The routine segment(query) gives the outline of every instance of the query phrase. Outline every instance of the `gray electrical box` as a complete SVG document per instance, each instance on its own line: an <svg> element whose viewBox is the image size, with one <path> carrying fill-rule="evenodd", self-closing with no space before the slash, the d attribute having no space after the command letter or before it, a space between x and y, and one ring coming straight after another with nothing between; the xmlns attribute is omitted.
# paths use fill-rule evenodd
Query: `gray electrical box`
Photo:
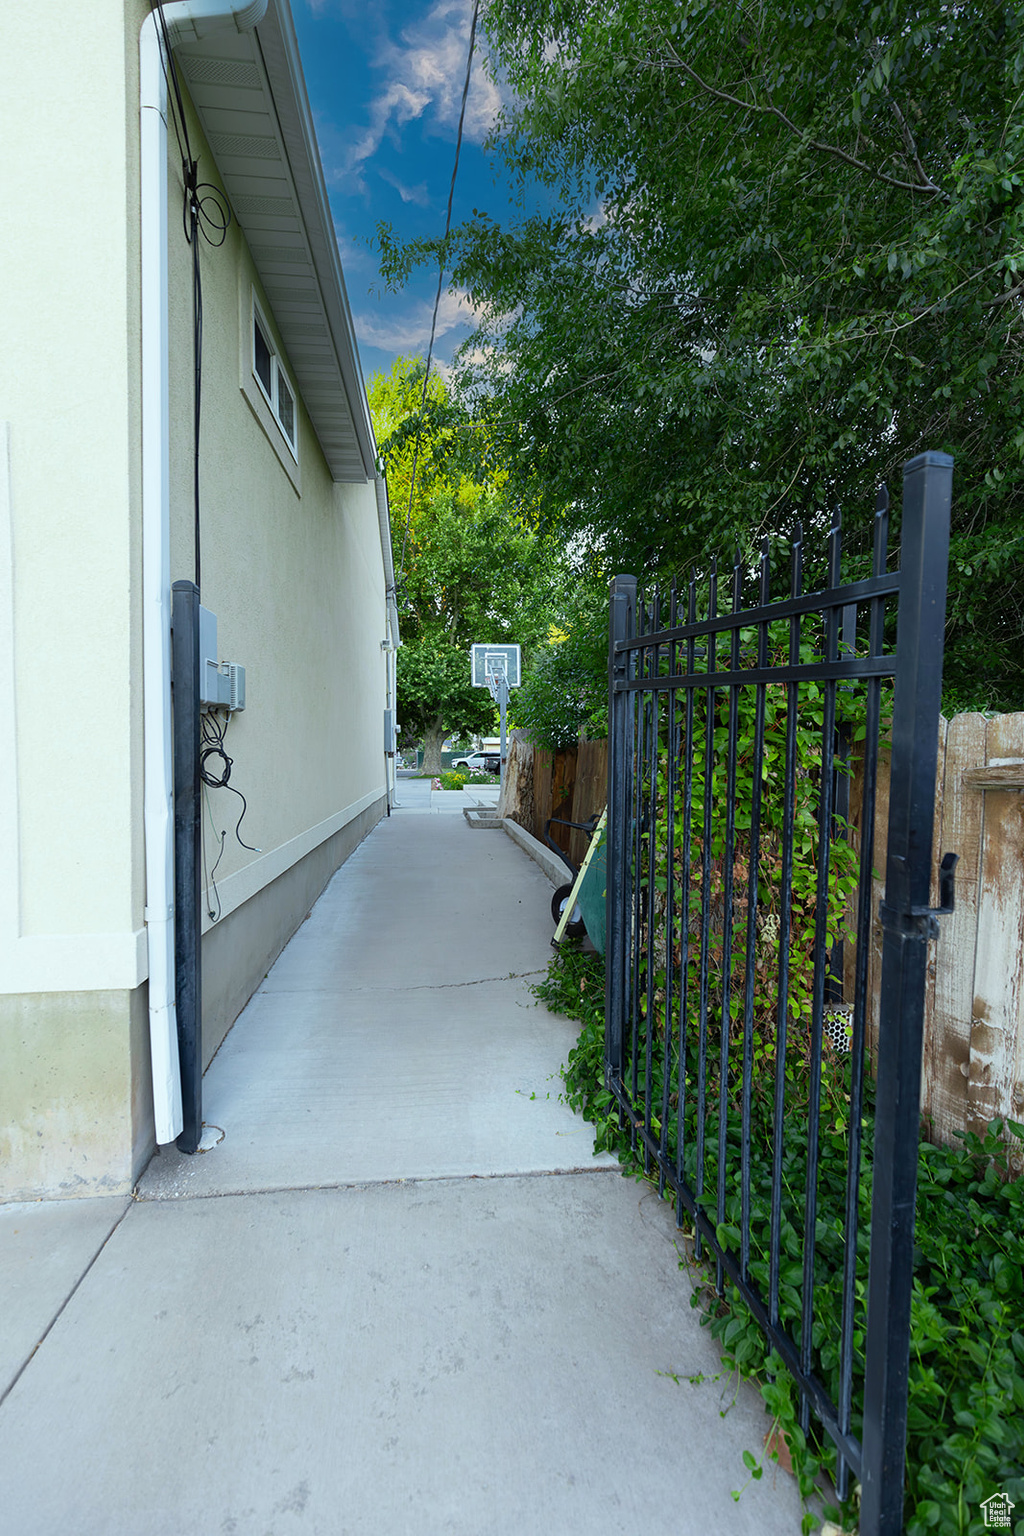
<svg viewBox="0 0 1024 1536"><path fill-rule="evenodd" d="M245 709L245 668L238 664L218 661L216 615L200 605L200 707L212 708L221 707L233 712Z"/></svg>
<svg viewBox="0 0 1024 1536"><path fill-rule="evenodd" d="M388 708L384 713L384 750L386 755L394 755L397 745L396 738L397 730L394 710Z"/></svg>

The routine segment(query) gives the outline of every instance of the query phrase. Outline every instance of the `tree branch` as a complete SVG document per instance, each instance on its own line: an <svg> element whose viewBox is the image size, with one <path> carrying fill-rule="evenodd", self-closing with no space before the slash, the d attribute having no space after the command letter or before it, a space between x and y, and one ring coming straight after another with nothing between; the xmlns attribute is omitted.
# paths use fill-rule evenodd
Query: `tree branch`
<svg viewBox="0 0 1024 1536"><path fill-rule="evenodd" d="M1024 280L992 299L987 301L985 307L995 307L1000 306L1024 294Z"/></svg>
<svg viewBox="0 0 1024 1536"><path fill-rule="evenodd" d="M936 195L948 200L948 194L928 178L917 160L916 167L924 178L922 183L909 182L887 175L838 147L816 139L808 138L782 110L773 104L765 105L744 100L709 84L687 63L678 54L668 39L664 37L663 43L678 67L705 93L748 111L776 117L797 137L807 143L810 148L832 156L872 177L898 189L918 194Z"/></svg>
<svg viewBox="0 0 1024 1536"><path fill-rule="evenodd" d="M546 408L553 408L565 400L585 389L589 388L604 380L611 378L622 372L621 368L610 372L604 372L592 376L553 399L545 402Z"/></svg>
<svg viewBox="0 0 1024 1536"><path fill-rule="evenodd" d="M899 125L906 150L916 169L924 189L940 190L925 171L918 152L915 139L903 113L897 103L887 92L886 97Z"/></svg>

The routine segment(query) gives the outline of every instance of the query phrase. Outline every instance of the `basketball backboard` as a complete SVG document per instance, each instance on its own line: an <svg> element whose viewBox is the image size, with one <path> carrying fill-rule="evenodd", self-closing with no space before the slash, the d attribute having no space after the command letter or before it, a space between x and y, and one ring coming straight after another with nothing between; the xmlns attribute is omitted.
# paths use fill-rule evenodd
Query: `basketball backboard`
<svg viewBox="0 0 1024 1536"><path fill-rule="evenodd" d="M518 688L521 683L521 654L519 645L509 645L478 643L471 646L472 680L474 686L489 687L491 679L504 672L509 688Z"/></svg>

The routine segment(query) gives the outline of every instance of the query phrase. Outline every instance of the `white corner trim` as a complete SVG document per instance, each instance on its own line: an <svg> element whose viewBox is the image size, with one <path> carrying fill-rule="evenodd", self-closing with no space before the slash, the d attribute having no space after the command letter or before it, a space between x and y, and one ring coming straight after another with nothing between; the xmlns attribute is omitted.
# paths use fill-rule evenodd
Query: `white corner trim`
<svg viewBox="0 0 1024 1536"><path fill-rule="evenodd" d="M5 946L0 962L0 994L25 994L133 990L147 977L147 933L144 929L107 933L22 935L11 945Z"/></svg>
<svg viewBox="0 0 1024 1536"><path fill-rule="evenodd" d="M216 884L221 907L217 922L236 910L376 802L387 795L387 785L382 784L325 820L258 858ZM218 924L209 920L207 900L216 908L212 887L204 891L203 933Z"/></svg>
<svg viewBox="0 0 1024 1536"><path fill-rule="evenodd" d="M0 723L0 885L0 957L5 957L18 936L20 927L20 857L16 706L13 545L10 462L10 425L0 421Z"/></svg>

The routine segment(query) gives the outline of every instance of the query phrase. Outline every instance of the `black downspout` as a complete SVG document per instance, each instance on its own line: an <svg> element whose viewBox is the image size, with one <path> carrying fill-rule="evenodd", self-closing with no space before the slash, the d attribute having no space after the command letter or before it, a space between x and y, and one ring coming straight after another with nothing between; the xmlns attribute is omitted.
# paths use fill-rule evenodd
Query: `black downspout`
<svg viewBox="0 0 1024 1536"><path fill-rule="evenodd" d="M175 980L177 1027L182 1089L183 1128L177 1139L178 1148L187 1154L197 1152L202 1134L201 943L200 916L201 835L199 589L193 582L185 580L172 584L172 656L175 908Z"/></svg>

